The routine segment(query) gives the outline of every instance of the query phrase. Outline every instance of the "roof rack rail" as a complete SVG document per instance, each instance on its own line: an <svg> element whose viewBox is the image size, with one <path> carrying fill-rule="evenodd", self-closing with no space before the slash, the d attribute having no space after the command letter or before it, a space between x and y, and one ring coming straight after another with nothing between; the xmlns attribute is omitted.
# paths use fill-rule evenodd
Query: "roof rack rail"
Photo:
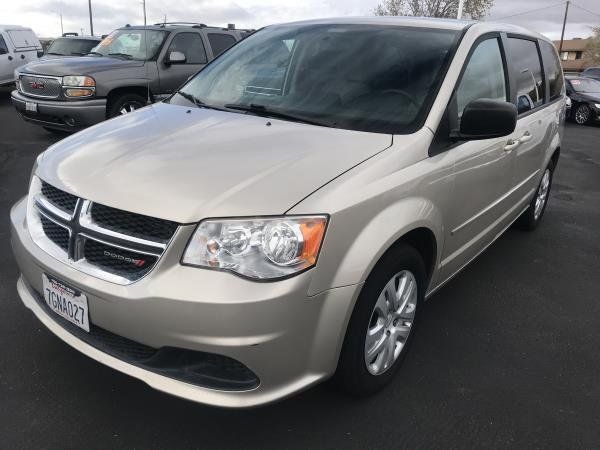
<svg viewBox="0 0 600 450"><path fill-rule="evenodd" d="M170 26L174 26L183 25L203 28L208 27L207 25L202 23L188 22L163 22L159 23L155 23L154 25L157 26L163 26L161 27Z"/></svg>

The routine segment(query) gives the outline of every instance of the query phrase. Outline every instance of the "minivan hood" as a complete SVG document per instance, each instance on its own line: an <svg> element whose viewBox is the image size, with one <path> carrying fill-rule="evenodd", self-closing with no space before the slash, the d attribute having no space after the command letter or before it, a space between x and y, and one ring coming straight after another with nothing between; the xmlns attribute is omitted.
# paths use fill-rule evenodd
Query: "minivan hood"
<svg viewBox="0 0 600 450"><path fill-rule="evenodd" d="M38 175L47 182L76 195L108 206L183 223L196 222L207 217L246 216L282 214L295 204L340 174L391 145L392 137L388 135L321 127L237 113L158 103L122 117L107 121L71 136L50 147L39 160Z"/></svg>
<svg viewBox="0 0 600 450"><path fill-rule="evenodd" d="M92 75L100 72L123 68L143 66L144 62L124 59L115 57L84 56L82 57L62 57L51 59L40 59L29 63L23 67L19 68L19 72L46 75L54 76L77 75Z"/></svg>

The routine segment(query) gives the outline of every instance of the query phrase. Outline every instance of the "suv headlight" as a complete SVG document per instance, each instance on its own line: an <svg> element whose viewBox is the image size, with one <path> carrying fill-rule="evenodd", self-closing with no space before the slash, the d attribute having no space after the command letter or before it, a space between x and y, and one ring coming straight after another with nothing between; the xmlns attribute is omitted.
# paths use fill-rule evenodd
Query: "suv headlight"
<svg viewBox="0 0 600 450"><path fill-rule="evenodd" d="M95 91L95 81L93 78L86 76L64 76L62 80L62 84L66 96L75 98L80 97L88 97L93 95Z"/></svg>
<svg viewBox="0 0 600 450"><path fill-rule="evenodd" d="M328 219L326 215L315 215L313 216L290 216L258 218L207 220L201 222L193 234L183 255L182 263L209 269L226 270L251 278L263 280L271 280L291 276L312 267L316 263L323 239Z"/></svg>
<svg viewBox="0 0 600 450"><path fill-rule="evenodd" d="M600 103L595 103L595 107L599 109L600 109Z"/></svg>

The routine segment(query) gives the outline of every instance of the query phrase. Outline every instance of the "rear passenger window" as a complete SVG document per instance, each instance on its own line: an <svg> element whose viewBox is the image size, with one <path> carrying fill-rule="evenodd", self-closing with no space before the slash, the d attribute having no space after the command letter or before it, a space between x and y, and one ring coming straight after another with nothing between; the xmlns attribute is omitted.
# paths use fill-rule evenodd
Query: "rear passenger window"
<svg viewBox="0 0 600 450"><path fill-rule="evenodd" d="M540 46L544 68L548 79L549 91L549 97L550 101L560 97L564 83L562 69L553 45L545 41L541 41Z"/></svg>
<svg viewBox="0 0 600 450"><path fill-rule="evenodd" d="M8 49L2 35L0 35L0 55L8 53Z"/></svg>
<svg viewBox="0 0 600 450"><path fill-rule="evenodd" d="M482 41L478 44L471 56L463 73L462 78L456 92L456 97L458 117L460 118L465 107L471 101L484 98L507 101L506 85L503 62L497 37Z"/></svg>
<svg viewBox="0 0 600 450"><path fill-rule="evenodd" d="M208 39L210 44L213 51L213 55L216 57L235 44L236 42L235 38L231 35L219 33L208 33Z"/></svg>
<svg viewBox="0 0 600 450"><path fill-rule="evenodd" d="M517 38L508 38L509 54L509 59L515 70L517 94L517 108L520 115L543 104L545 88L541 65L536 42L534 41Z"/></svg>
<svg viewBox="0 0 600 450"><path fill-rule="evenodd" d="M207 60L206 52L204 46L201 36L197 33L189 32L184 32L176 35L169 46L168 53L175 51L183 53L186 57L186 64L205 64Z"/></svg>

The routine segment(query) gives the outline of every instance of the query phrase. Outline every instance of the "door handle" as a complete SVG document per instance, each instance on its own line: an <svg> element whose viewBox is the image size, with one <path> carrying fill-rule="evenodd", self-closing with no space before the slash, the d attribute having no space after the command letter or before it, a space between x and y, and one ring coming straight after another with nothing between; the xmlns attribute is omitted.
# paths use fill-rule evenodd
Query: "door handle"
<svg viewBox="0 0 600 450"><path fill-rule="evenodd" d="M504 151L508 153L510 152L520 145L520 140L518 139L509 139L504 147Z"/></svg>
<svg viewBox="0 0 600 450"><path fill-rule="evenodd" d="M530 141L532 138L531 132L527 131L519 138L519 140L521 143Z"/></svg>

